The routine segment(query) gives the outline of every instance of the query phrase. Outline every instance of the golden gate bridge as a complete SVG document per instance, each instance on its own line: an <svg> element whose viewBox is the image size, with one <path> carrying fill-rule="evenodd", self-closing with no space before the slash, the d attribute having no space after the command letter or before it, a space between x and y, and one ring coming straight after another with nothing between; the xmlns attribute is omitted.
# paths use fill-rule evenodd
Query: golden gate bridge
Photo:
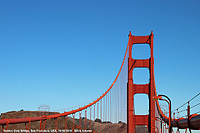
<svg viewBox="0 0 200 133"><path fill-rule="evenodd" d="M104 133L114 133L110 128L111 123L116 123L121 122L127 124L127 133L133 133L138 131L136 129L138 125L142 125L147 128L149 133L157 133L176 132L178 133L180 129L185 129L185 132L191 132L191 130L200 130L200 111L191 113L191 108L194 108L200 105L200 103L191 106L190 104L192 100L196 99L200 94L200 93L195 96L191 99L176 109L171 111L171 100L167 96L163 95L157 95L156 87L155 83L154 66L153 41L154 35L152 31L150 35L144 36L133 36L130 31L128 44L126 50L121 66L117 75L113 82L107 90L99 97L95 100L88 104L66 112L49 115L44 115L37 117L11 118L13 119L1 118L0 121L0 125L2 125L2 132L5 132L9 130L9 125L23 123L25 123L25 129L30 130L31 123L35 122L39 122L38 127L41 133L46 127L46 121L52 119L55 123L54 131L58 133L58 124L62 124L58 122L59 117L64 119L64 127L63 132L76 132L78 129L89 130L93 132ZM149 101L149 109L147 115L138 115L135 113L134 98L135 94L144 94L148 95ZM150 58L146 59L132 59L132 49L133 45L139 45L141 44L146 44L150 46ZM149 71L149 83L145 84L136 84L132 81L134 81L133 72L134 68L147 68ZM166 101L169 105L169 110L166 115L163 111L158 101L158 100L162 100ZM175 113L180 113L182 112L186 112L185 116L177 118L175 117ZM73 119L71 128L68 126L67 119ZM91 121L99 120L97 126ZM181 109L186 106L188 108ZM108 123L106 125L103 123ZM83 120L85 121L83 124Z"/></svg>

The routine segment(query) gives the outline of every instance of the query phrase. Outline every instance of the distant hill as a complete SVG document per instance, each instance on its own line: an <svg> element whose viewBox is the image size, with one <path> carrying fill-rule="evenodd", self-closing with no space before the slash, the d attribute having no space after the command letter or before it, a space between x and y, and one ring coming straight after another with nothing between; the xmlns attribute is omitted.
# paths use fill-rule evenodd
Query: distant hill
<svg viewBox="0 0 200 133"><path fill-rule="evenodd" d="M96 119L95 121L91 121L91 124L89 119L85 119L83 116L81 119L81 128L79 125L80 119L75 119L75 121L71 118L73 117L67 117L67 129L69 129L69 130L73 128L73 125L75 125L75 129L78 130L76 131L85 129L85 123L88 131L89 130L93 132L98 132L101 130L104 132L109 131L112 133L126 133L127 131L127 127L126 123L120 122L116 123L112 123L107 121L103 121L101 125L101 119ZM30 117L36 117L44 115L49 115L58 114L58 112L50 112L32 111L13 111L11 112L2 113L1 115L1 119L21 118ZM47 120L45 125L45 130L49 131L55 129L55 120L51 119L49 120ZM8 129L11 130L21 130L25 129L25 124L23 123L19 124L9 124ZM60 130L64 130L65 128L65 119L63 116L62 118L58 118L58 122L57 129ZM38 129L39 131L40 127L40 123L39 121L37 122L31 122L29 130L30 129L34 130ZM2 131L2 127L0 127L0 131ZM28 125L27 123L26 125Z"/></svg>

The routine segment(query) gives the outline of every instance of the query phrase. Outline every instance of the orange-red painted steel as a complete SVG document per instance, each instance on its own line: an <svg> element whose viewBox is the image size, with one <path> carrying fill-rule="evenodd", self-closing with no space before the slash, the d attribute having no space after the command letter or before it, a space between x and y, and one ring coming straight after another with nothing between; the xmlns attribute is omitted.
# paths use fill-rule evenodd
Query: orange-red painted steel
<svg viewBox="0 0 200 133"><path fill-rule="evenodd" d="M153 119L155 116L155 102L152 97L154 96L155 92L153 84L154 82L153 68L154 64L153 50L153 32L151 32L151 34L147 36L132 36L130 31L128 45L129 45L129 49L128 68L128 78L127 97L127 105L128 110L127 115L127 127L128 133L134 133L135 131L135 126L138 125L145 125L148 127L149 133L155 133L155 128L151 128L154 127L155 127L155 121L153 121ZM134 112L134 95L139 93L143 93L148 95L149 97L149 115L135 115ZM145 67L149 69L150 75L150 80L149 84L138 85L133 83L133 69L137 67ZM136 44L150 44L151 54L149 59L141 60L133 59L132 56L132 46Z"/></svg>
<svg viewBox="0 0 200 133"><path fill-rule="evenodd" d="M29 119L28 126L26 126L27 123L25 123L25 128L27 130L29 130L30 126L31 120L29 117L25 117Z"/></svg>

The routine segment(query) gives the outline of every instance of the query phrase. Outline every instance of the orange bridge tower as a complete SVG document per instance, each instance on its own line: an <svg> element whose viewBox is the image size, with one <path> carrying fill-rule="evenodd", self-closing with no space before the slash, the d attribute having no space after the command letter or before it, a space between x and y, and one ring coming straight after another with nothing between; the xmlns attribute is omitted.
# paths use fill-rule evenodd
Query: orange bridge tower
<svg viewBox="0 0 200 133"><path fill-rule="evenodd" d="M153 38L154 36L152 31L151 34L147 36L137 36L131 35L131 33L130 31L128 44L129 46L129 50L128 69L128 78L127 97L127 127L128 125L127 132L130 133L134 133L135 131L135 126L138 125L145 125L148 127L149 133L155 133L155 121L152 119L155 118L155 102L153 99L154 94L155 96L154 81L154 66L153 47ZM149 99L149 114L147 115L135 115L134 110L134 95L136 94L147 94ZM150 69L149 70L150 76L150 80L148 84L134 84L133 81L133 69L138 67L141 68L141 67ZM133 59L132 56L132 46L136 44L149 44L150 46L150 58L148 59Z"/></svg>

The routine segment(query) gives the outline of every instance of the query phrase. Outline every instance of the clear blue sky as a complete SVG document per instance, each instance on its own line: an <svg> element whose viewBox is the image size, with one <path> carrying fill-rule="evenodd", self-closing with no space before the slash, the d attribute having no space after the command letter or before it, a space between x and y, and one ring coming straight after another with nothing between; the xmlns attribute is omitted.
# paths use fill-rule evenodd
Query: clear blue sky
<svg viewBox="0 0 200 133"><path fill-rule="evenodd" d="M155 75L158 94L167 94L172 100L172 108L177 107L196 94L200 91L199 83L200 79L200 56L199 52L200 48L200 13L200 0L187 1L189 0L165 1L143 1L115 1L94 1L90 0L78 1L55 0L41 1L14 0L10 1L0 1L0 83L1 93L0 112L5 112L13 110L37 110L39 105L44 104L49 104L52 110L66 108L87 103L95 99L99 96L110 86L118 71L123 58L128 40L128 34L130 30L135 35L149 35L152 29L155 35L154 38Z"/></svg>

